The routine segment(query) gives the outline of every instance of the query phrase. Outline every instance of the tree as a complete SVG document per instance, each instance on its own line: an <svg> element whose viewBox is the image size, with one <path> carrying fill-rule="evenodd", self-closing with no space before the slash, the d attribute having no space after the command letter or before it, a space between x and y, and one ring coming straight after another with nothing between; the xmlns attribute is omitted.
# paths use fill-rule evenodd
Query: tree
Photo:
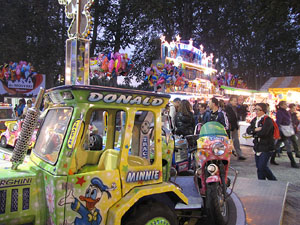
<svg viewBox="0 0 300 225"><path fill-rule="evenodd" d="M46 74L46 87L52 87L54 83L53 77L58 73L62 73L64 64L62 64L64 56L64 42L61 41L63 32L63 27L61 19L61 10L57 2L49 0L45 1L31 0L17 0L13 1L4 1L1 5L3 11L0 15L1 25L0 34L0 60L1 64L10 61L14 62L25 61L32 63L36 71L36 72Z"/></svg>

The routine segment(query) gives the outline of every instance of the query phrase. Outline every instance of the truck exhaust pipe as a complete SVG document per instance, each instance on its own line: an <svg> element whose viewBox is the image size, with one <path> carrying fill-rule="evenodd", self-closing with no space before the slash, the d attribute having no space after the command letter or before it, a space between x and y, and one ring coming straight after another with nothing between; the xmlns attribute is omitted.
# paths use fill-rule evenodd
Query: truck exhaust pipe
<svg viewBox="0 0 300 225"><path fill-rule="evenodd" d="M29 109L28 110L21 131L20 136L13 151L13 153L12 157L10 161L12 162L12 168L13 170L17 170L18 166L23 163L26 154L29 146L30 140L32 136L37 123L38 117L40 112L39 111L40 105L41 105L44 93L44 89L42 88L41 88L37 97L35 106Z"/></svg>

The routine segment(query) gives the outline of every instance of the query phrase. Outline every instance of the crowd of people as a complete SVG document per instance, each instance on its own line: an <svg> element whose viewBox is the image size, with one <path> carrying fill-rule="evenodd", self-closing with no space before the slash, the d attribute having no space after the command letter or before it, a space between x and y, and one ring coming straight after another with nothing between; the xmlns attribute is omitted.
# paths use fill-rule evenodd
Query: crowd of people
<svg viewBox="0 0 300 225"><path fill-rule="evenodd" d="M300 158L300 154L297 139L297 134L300 129L300 123L298 119L296 105L292 103L288 105L286 101L280 101L277 107L275 120L270 116L269 105L264 103L259 103L255 104L253 109L256 115L251 121L247 129L247 133L253 137L253 147L255 158L258 179L277 180L268 165L269 161L273 165L279 165L275 160L282 152L283 147L287 151L287 155L291 163L291 168L299 168L293 155L293 149L296 158ZM247 106L243 104L243 98L234 96L231 96L227 105L223 100L219 100L214 97L210 99L208 103L200 103L195 101L193 105L187 100L183 100L176 98L167 105L168 116L170 117L170 128L174 134L185 136L200 132L197 128L210 121L216 121L223 125L230 139L232 139L234 149L233 154L240 160L246 160L241 149L239 139L239 121L245 121L248 111ZM34 106L35 98L27 100L27 105L24 99L20 99L19 104L15 106L15 111L18 118L23 119L30 107ZM278 132L277 136L274 134ZM45 103L44 107L47 107Z"/></svg>
<svg viewBox="0 0 300 225"><path fill-rule="evenodd" d="M239 133L239 127L238 123L239 119L242 115L240 115L242 106L238 105L238 98L234 96L230 98L230 99L228 104L226 106L225 102L214 97L210 100L208 104L195 102L193 106L191 104L188 100L180 100L179 98L175 98L172 103L169 104L169 108L171 121L171 128L174 134L186 136L187 135L191 135L198 131L194 129L196 129L198 124L202 125L210 121L215 121L221 123L227 131L228 136L232 139L234 147L234 155L238 157L239 160L244 160L246 159L243 155L242 151L240 147L239 138L238 131Z"/></svg>
<svg viewBox="0 0 300 225"><path fill-rule="evenodd" d="M291 163L291 167L295 168L299 168L293 155L293 149L297 158L300 158L300 154L296 135L300 127L295 103L288 106L286 101L282 101L277 105L276 116L276 121L269 116L269 105L265 103L258 103L254 105L254 111L256 115L252 120L246 132L253 137L253 147L255 158L258 179L277 180L268 165L270 163L274 165L279 165L275 160L282 152L283 144ZM234 148L233 153L239 160L246 160L241 149L239 139L239 121L245 121L248 111L248 107L242 103L244 98L232 96L227 104L222 100L212 97L208 103L200 103L195 101L193 105L187 100L182 100L175 98L172 102L168 104L169 110L169 114L171 121L171 128L174 134L185 136L200 132L196 130L198 124L202 125L210 121L215 121L221 123L226 130L228 135L232 140ZM274 134L277 128L278 137Z"/></svg>
<svg viewBox="0 0 300 225"><path fill-rule="evenodd" d="M28 109L34 106L36 100L35 97L31 97L33 98L27 100L27 101L23 98L19 99L19 104L16 104L14 108L15 113L17 118L20 119L25 119L25 117L28 111ZM44 99L40 107L40 111L43 112L48 106L48 102Z"/></svg>
<svg viewBox="0 0 300 225"><path fill-rule="evenodd" d="M16 104L14 110L17 117L17 118L22 119L24 119L28 110L28 109L32 107L34 102L35 102L35 98L30 99L26 101L24 98L20 98L22 99L19 99L19 104Z"/></svg>

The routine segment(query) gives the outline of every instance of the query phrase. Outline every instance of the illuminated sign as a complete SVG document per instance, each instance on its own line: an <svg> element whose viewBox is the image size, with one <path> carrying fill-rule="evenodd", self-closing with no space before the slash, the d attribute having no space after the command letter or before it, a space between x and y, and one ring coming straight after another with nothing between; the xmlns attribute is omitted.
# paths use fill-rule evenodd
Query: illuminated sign
<svg viewBox="0 0 300 225"><path fill-rule="evenodd" d="M109 103L126 104L135 105L133 104L139 105L150 106L150 105L154 106L158 106L163 104L164 100L160 98L155 98L151 99L151 97L136 96L128 95L109 94L105 95L104 95L100 93L92 92L89 94L88 101L93 102L104 101L102 102Z"/></svg>

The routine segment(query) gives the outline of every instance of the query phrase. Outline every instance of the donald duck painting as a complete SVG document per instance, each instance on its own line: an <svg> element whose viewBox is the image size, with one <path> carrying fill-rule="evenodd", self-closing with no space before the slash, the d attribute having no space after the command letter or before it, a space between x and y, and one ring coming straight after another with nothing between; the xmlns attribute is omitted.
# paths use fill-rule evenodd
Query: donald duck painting
<svg viewBox="0 0 300 225"><path fill-rule="evenodd" d="M107 194L108 198L111 198L111 194L110 191L116 189L115 183L113 183L111 188L103 184L102 180L96 177L91 180L91 183L86 190L85 196L79 196L80 201L75 197L72 190L70 190L65 198L61 198L58 203L61 207L66 204L71 204L71 209L79 213L82 217L76 217L74 223L76 225L97 225L101 224L102 220L102 216L101 215L100 210L95 207L97 203L102 199L103 193ZM85 206L83 203L81 202L85 202Z"/></svg>

